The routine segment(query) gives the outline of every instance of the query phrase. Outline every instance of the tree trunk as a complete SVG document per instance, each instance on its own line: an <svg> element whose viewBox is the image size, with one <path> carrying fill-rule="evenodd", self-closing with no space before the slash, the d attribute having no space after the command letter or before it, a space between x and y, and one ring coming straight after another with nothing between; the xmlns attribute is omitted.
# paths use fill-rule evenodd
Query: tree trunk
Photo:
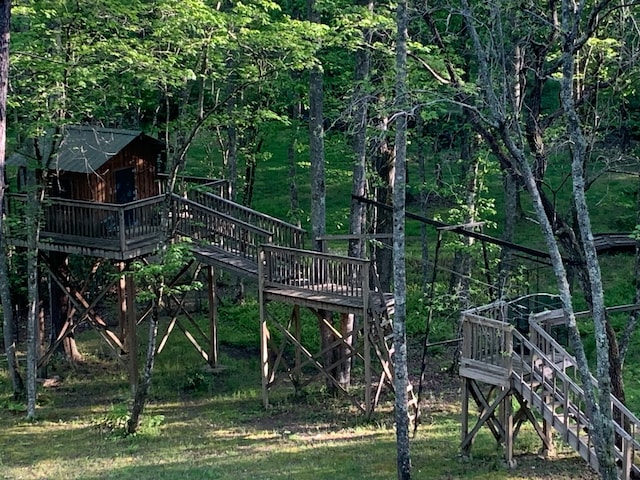
<svg viewBox="0 0 640 480"><path fill-rule="evenodd" d="M289 170L288 174L289 178L290 214L291 221L299 227L301 226L299 197L296 177L297 173L296 156L298 145L299 124L301 116L301 105L300 101L296 99L294 102L293 114L292 116L295 127L291 135L287 151L289 166Z"/></svg>
<svg viewBox="0 0 640 480"><path fill-rule="evenodd" d="M513 242L517 218L518 181L512 169L502 170L504 191L504 222L502 239L508 242ZM511 272L512 251L507 247L503 246L501 251L498 278L498 286L497 297L501 299L509 296L509 279Z"/></svg>
<svg viewBox="0 0 640 480"><path fill-rule="evenodd" d="M309 73L309 106L310 114L309 119L311 178L311 214L312 248L317 251L323 251L323 241L318 239L326 234L326 196L325 177L324 124L323 102L324 98L323 74L319 66L314 66ZM320 335L322 340L323 356L324 365L332 365L335 361L337 352L325 347L335 340L334 335L324 322L332 323L332 312L318 311ZM316 0L308 0L307 4L309 21L319 23L320 15L316 10ZM326 386L330 392L335 392L336 388L328 379Z"/></svg>
<svg viewBox="0 0 640 480"><path fill-rule="evenodd" d="M5 179L6 137L7 113L7 101L9 62L10 27L11 7L11 0L5 0L0 3L0 242L3 252L7 252L4 227L4 214L3 210L6 186ZM0 299L3 309L3 329L5 353L7 359L8 373L11 380L14 398L20 398L24 393L24 384L19 371L16 353L16 342L14 325L13 308L11 297L9 278L9 271L6 254L2 253L0 257Z"/></svg>
<svg viewBox="0 0 640 480"><path fill-rule="evenodd" d="M474 241L473 237L463 236L459 239L463 246L455 251L452 278L450 284L450 290L458 299L460 310L463 311L470 307L470 281L472 270L472 259L470 250ZM465 208L466 213L463 222L468 223L476 221L476 208L478 185L479 159L477 155L469 132L465 129L461 141L461 161L467 165L467 169L464 175L466 185Z"/></svg>
<svg viewBox="0 0 640 480"><path fill-rule="evenodd" d="M149 327L147 349L146 360L141 381L136 390L132 407L130 417L127 423L127 434L135 434L139 427L141 418L146 402L151 385L156 353L156 344L158 329L159 314L158 299L153 299L152 314L149 323ZM159 297L163 296L161 292L157 296Z"/></svg>
<svg viewBox="0 0 640 480"><path fill-rule="evenodd" d="M406 0L400 0L397 7L396 77L396 101L397 109L395 155L395 176L393 198L393 244L394 266L393 270L394 288L394 317L393 321L394 345L393 365L394 369L395 415L397 446L397 472L399 480L410 479L411 466L409 436L408 397L407 387L408 383L406 333L406 276L405 253L405 216L407 121L408 110L407 101L407 39L408 17Z"/></svg>
<svg viewBox="0 0 640 480"><path fill-rule="evenodd" d="M394 169L393 152L388 140L388 119L383 117L380 121L381 139L375 151L373 162L378 178L378 185L375 190L376 201L391 206L393 202L392 196L394 179ZM393 264L393 251L383 240L384 245L374 247L374 257L382 291L387 292L391 291ZM392 212L387 209L378 209L375 219L375 234L391 234L393 230Z"/></svg>
<svg viewBox="0 0 640 480"><path fill-rule="evenodd" d="M596 348L596 377L598 382L599 408L593 406L591 419L595 430L594 443L599 465L599 473L603 479L617 479L617 471L613 454L614 436L610 404L611 386L611 365L609 359L609 339L607 335L607 322L601 273L594 242L585 192L585 176L584 167L587 157L587 142L583 134L574 99L575 62L577 31L580 19L575 17L576 13L570 0L562 0L562 22L567 31L564 38L562 57L562 78L560 82L560 97L569 136L572 161L571 176L573 184L573 197L589 278L592 301L591 311L593 317ZM589 383L588 377L582 376L583 383Z"/></svg>
<svg viewBox="0 0 640 480"><path fill-rule="evenodd" d="M356 64L354 77L355 87L352 102L354 110L353 143L355 158L353 169L352 188L352 195L365 197L366 193L366 167L367 129L368 119L367 82L369 78L370 66L370 55L368 46L371 42L372 36L372 30L368 29L363 32L362 39L364 46L356 51ZM362 202L352 199L350 213L350 233L357 236L361 236L365 233L366 223L366 207ZM349 242L349 257L364 258L365 252L364 238L355 238ZM365 0L365 5L369 11L373 11L373 1Z"/></svg>
<svg viewBox="0 0 640 480"><path fill-rule="evenodd" d="M28 188L26 209L27 247L27 294L28 298L27 321L27 371L26 375L27 389L27 419L34 420L36 416L38 347L39 340L38 335L39 330L38 319L39 308L38 281L38 246L39 224L39 210L38 187L36 183L36 175L34 167L29 167L27 171L27 182Z"/></svg>

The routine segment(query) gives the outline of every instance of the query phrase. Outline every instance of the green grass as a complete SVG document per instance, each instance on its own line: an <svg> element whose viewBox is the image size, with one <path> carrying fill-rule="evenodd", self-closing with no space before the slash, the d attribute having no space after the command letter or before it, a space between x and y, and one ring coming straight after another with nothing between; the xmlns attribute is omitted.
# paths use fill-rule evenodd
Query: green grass
<svg viewBox="0 0 640 480"><path fill-rule="evenodd" d="M139 434L125 438L120 432L128 401L128 385L119 365L104 355L101 344L92 332L84 332L79 340L88 362L73 369L58 359L52 366L61 379L60 387L41 390L37 422L23 422L24 414L10 409L5 371L0 377L0 478L11 479L321 479L387 479L395 477L395 436L390 404L383 404L369 423L341 398L327 398L312 386L306 396L293 398L285 392L274 391L271 409L263 410L260 397L259 365L256 355L241 355L241 347L225 348L222 362L227 368L218 374L205 373L195 351L189 348L181 336L174 337L159 357L151 396ZM500 451L488 430L482 430L472 451L473 459L461 459L458 454L459 432L459 408L455 386L444 394L430 390L423 411L423 422L411 444L414 479L511 479L574 478L575 471L588 472L582 461L561 447L557 459L545 461L535 456L539 446L531 429L525 427L516 445L519 467L512 471L503 468ZM199 372L201 381L192 389L192 377Z"/></svg>

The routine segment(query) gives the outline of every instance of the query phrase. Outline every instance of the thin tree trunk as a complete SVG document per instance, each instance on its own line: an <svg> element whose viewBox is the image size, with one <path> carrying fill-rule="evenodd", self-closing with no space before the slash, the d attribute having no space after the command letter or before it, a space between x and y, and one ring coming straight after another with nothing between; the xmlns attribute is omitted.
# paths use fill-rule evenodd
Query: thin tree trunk
<svg viewBox="0 0 640 480"><path fill-rule="evenodd" d="M470 250L474 240L472 237L463 236L459 239L462 243L462 248L455 251L452 278L450 291L458 298L460 309L462 312L470 307L470 282L472 267L472 260ZM466 163L467 169L464 175L466 186L466 194L465 203L466 213L464 219L465 224L476 221L476 208L478 185L479 159L476 153L469 132L465 131L461 143L461 160Z"/></svg>
<svg viewBox="0 0 640 480"><path fill-rule="evenodd" d="M27 371L26 375L27 391L27 419L34 420L36 416L37 390L38 336L38 308L39 304L38 285L38 251L39 215L38 188L36 184L36 175L34 167L27 167L27 188L28 188L26 209L27 247L27 294L28 298L27 321Z"/></svg>
<svg viewBox="0 0 640 480"><path fill-rule="evenodd" d="M592 302L591 306L596 344L596 377L598 381L599 408L593 408L591 419L595 430L594 440L599 466L599 472L602 478L609 480L617 479L617 471L613 455L614 435L610 403L611 387L611 367L609 357L610 349L602 279L593 237L585 191L585 176L584 167L587 156L587 143L582 131L574 100L575 47L579 18L571 1L562 0L562 22L565 33L562 55L562 78L560 82L560 99L566 118L567 129L570 139L572 162L571 174L573 185L573 199L589 277ZM587 378L583 377L583 383L590 382Z"/></svg>
<svg viewBox="0 0 640 480"><path fill-rule="evenodd" d="M10 19L11 15L11 0L0 1L0 246L3 252L7 252L5 237L4 215L5 193L6 189L5 178L7 107L8 76L9 68ZM14 398L21 398L24 393L24 384L19 371L16 353L16 344L13 311L10 288L7 255L3 253L0 257L0 299L3 309L3 329L5 353L7 359L8 371L12 384Z"/></svg>
<svg viewBox="0 0 640 480"><path fill-rule="evenodd" d="M370 55L368 47L372 38L372 30L368 29L363 32L362 41L364 45L356 51L356 65L354 77L355 89L352 102L354 106L354 133L353 137L355 160L353 168L352 195L365 197L366 191L366 158L368 113L367 86L370 70ZM366 207L362 202L352 199L350 214L350 233L360 237L365 232L366 218ZM354 238L349 243L349 256L363 259L365 252L364 238ZM373 0L365 0L368 11L373 11Z"/></svg>
<svg viewBox="0 0 640 480"><path fill-rule="evenodd" d="M393 199L393 244L394 266L393 272L394 284L394 317L393 321L394 345L394 372L395 414L397 449L397 472L399 480L410 480L411 467L409 437L408 399L407 390L408 382L406 332L406 276L405 253L405 215L407 125L407 39L408 17L406 0L400 0L397 7L396 77L396 98L397 110L395 152L395 175Z"/></svg>
<svg viewBox="0 0 640 480"><path fill-rule="evenodd" d="M326 234L326 196L325 177L324 124L323 102L324 98L323 74L319 66L314 66L309 73L309 106L310 114L309 121L311 177L311 213L312 249L319 251L323 251L323 241L318 239ZM332 313L325 311L318 311L319 325L323 351L323 361L325 365L332 365L335 361L335 352L325 347L334 341L334 335L324 322L332 323ZM316 0L308 0L307 4L309 21L320 23L320 15L316 8ZM335 392L335 386L327 379L327 387L331 392Z"/></svg>
<svg viewBox="0 0 640 480"><path fill-rule="evenodd" d="M395 167L393 159L393 152L387 137L388 133L388 119L384 118L380 120L381 136L380 143L376 149L373 161L374 167L378 176L379 185L375 190L376 201L391 206L393 202L392 196L395 172L394 171ZM382 291L387 292L391 291L393 264L393 253L392 249L385 245L375 247L375 259L377 272L379 276ZM393 230L393 225L392 212L386 209L379 209L375 218L375 233L380 234L391 234Z"/></svg>
<svg viewBox="0 0 640 480"><path fill-rule="evenodd" d="M517 217L517 208L518 186L517 179L511 170L503 170L504 202L504 225L502 239L508 242L513 242ZM498 279L498 290L497 294L498 298L503 298L509 294L508 287L511 271L512 251L507 247L502 247L500 257L500 261Z"/></svg>
<svg viewBox="0 0 640 480"><path fill-rule="evenodd" d="M141 381L135 393L133 405L131 411L131 415L127 423L127 434L134 434L138 430L148 395L151 385L156 353L156 343L158 331L158 323L159 319L158 306L159 299L153 299L153 309L149 324L147 351L145 364ZM157 295L161 297L162 291Z"/></svg>
<svg viewBox="0 0 640 480"><path fill-rule="evenodd" d="M298 190L296 179L297 170L296 161L296 155L298 144L299 125L301 114L301 106L300 101L295 101L294 104L293 114L292 116L295 127L291 135L288 147L289 177L290 209L290 216L293 223L300 227L301 223L300 214L300 208Z"/></svg>

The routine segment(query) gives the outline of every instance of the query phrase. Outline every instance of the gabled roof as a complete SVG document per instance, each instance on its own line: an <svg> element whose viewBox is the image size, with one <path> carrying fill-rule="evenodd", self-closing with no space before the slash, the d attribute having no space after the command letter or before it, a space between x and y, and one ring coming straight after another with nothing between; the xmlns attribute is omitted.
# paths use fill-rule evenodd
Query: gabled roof
<svg viewBox="0 0 640 480"><path fill-rule="evenodd" d="M162 148L163 142L146 135L141 131L92 127L88 126L63 126L62 139L58 148L49 159L49 155L43 154L43 162L48 161L49 170L84 173L91 173L96 171L135 140L142 137ZM16 153L6 160L8 165L20 166L25 165L28 154L24 153ZM52 143L46 141L42 143Z"/></svg>

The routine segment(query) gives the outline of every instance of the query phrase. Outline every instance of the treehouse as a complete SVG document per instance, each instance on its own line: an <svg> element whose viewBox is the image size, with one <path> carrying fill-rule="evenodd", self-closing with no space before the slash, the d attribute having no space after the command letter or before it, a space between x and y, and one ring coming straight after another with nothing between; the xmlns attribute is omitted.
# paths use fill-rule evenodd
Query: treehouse
<svg viewBox="0 0 640 480"><path fill-rule="evenodd" d="M117 260L128 260L151 252L157 244L160 224L160 211L164 197L160 195L162 188L158 171L164 159L164 143L138 131L79 126L65 126L58 140L53 136L35 141L30 145L31 152L25 150L8 158L7 165L18 167L17 188L25 192L27 162L31 159L39 165L38 176L46 181L46 200L43 205L43 220L39 248L44 250L87 255ZM26 194L8 194L8 212L15 219L26 218ZM12 222L13 227L10 231L9 243L19 246L26 246L26 233L23 227L25 222Z"/></svg>

